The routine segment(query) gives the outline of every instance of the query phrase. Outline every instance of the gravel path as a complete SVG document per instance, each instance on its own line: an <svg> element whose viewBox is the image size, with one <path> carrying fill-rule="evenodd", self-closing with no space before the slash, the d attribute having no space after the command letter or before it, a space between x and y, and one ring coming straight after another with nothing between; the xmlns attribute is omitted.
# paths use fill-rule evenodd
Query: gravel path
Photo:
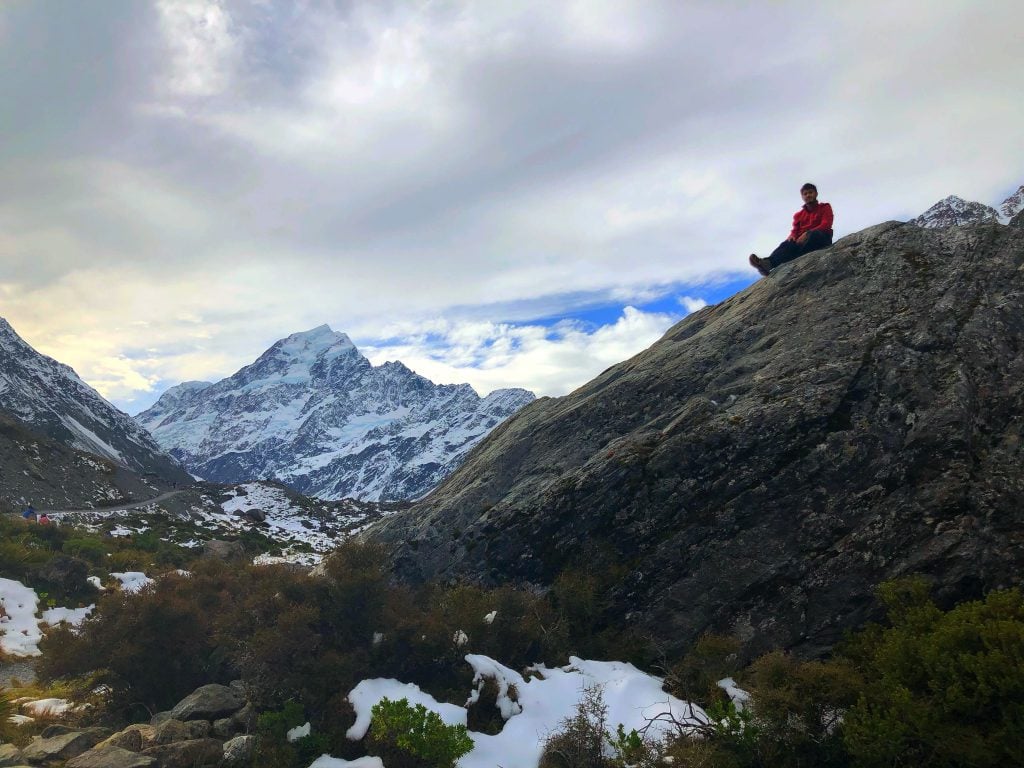
<svg viewBox="0 0 1024 768"><path fill-rule="evenodd" d="M179 494L185 492L181 489L167 492L157 497L118 506L80 509L46 510L37 510L37 514L46 514L51 517L67 514L100 513L110 513L143 507L154 503L158 503Z"/></svg>

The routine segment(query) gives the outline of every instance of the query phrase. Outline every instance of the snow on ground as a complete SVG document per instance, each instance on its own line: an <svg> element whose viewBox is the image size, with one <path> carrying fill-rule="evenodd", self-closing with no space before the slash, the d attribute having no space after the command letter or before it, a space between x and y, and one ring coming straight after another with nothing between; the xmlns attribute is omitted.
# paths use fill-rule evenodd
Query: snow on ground
<svg viewBox="0 0 1024 768"><path fill-rule="evenodd" d="M43 612L41 618L37 616L38 608L38 597L35 590L11 579L0 578L0 605L5 615L0 616L0 650L12 656L39 656L38 644L42 638L40 623L52 625L65 621L76 627L94 609L93 605L83 608L72 609L66 608L51 608Z"/></svg>
<svg viewBox="0 0 1024 768"><path fill-rule="evenodd" d="M155 581L141 572L111 572L110 576L117 579L121 583L121 587L124 592L133 593L138 592Z"/></svg>
<svg viewBox="0 0 1024 768"><path fill-rule="evenodd" d="M21 709L33 717L56 716L62 715L74 707L72 703L65 699L59 698L48 698L28 702L21 705Z"/></svg>
<svg viewBox="0 0 1024 768"><path fill-rule="evenodd" d="M498 765L536 768L548 736L558 731L563 721L574 714L577 706L590 688L600 687L608 710L607 724L612 732L620 722L627 732L653 723L647 733L653 739L677 730L677 725L708 723L708 718L703 710L663 692L661 679L642 672L629 663L610 661L590 661L571 656L568 666L552 669L539 665L529 668L530 679L486 656L470 654L465 657L476 674L474 682L477 688L470 694L468 703L476 702L485 679L495 680L499 690L497 704L507 722L496 736L469 731L474 749L458 761L459 768L493 768ZM407 699L411 705L421 704L437 713L446 724L467 724L467 713L465 707L439 702L416 686L391 679L377 679L361 681L348 696L356 712L357 720L347 733L348 739L361 740L369 730L372 707L385 697L391 700ZM343 761L324 755L309 768L379 768L380 762Z"/></svg>
<svg viewBox="0 0 1024 768"><path fill-rule="evenodd" d="M282 488L260 483L246 483L236 487L234 496L220 505L223 513L204 512L204 517L228 528L246 529L253 525L240 515L251 509L261 510L265 516L262 532L282 544L286 551L281 557L261 556L255 562L259 564L282 562L299 563L305 565L317 565L325 553L336 547L340 539L348 537L349 533L339 536L339 527L348 526L362 519L365 515L352 515L338 520L338 524L327 526L320 525L297 508ZM306 545L315 551L309 552L289 549L289 545Z"/></svg>
<svg viewBox="0 0 1024 768"><path fill-rule="evenodd" d="M65 622L72 626L76 627L80 625L84 620L94 609L96 605L92 604L85 607L73 609L65 608L52 608L48 609L42 613L42 621L47 624L54 626L62 622Z"/></svg>
<svg viewBox="0 0 1024 768"><path fill-rule="evenodd" d="M374 757L365 757L350 761L342 759L329 757L328 755L323 755L313 762L309 768L386 768L380 758Z"/></svg>
<svg viewBox="0 0 1024 768"><path fill-rule="evenodd" d="M35 591L17 581L0 577L0 605L5 615L0 616L0 650L13 656L37 656L41 654L37 647L42 635L36 616L38 609L38 597Z"/></svg>

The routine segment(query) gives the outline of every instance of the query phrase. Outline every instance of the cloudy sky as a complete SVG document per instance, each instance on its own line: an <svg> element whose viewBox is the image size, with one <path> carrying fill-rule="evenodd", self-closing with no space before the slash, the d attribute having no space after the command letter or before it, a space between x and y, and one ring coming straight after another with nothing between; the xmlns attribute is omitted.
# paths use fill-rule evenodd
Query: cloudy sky
<svg viewBox="0 0 1024 768"><path fill-rule="evenodd" d="M310 2L254 0L1 0L0 25L0 313L34 347L68 364L116 405L134 414L178 381L228 376L284 336L325 323L346 332L374 363L397 358L437 382L471 382L482 394L501 386L525 386L541 394L562 394L646 346L686 313L729 296L754 280L746 254L769 251L786 235L801 183L811 179L836 210L837 237L884 220L911 218L948 193L996 204L1024 183L1023 3L1001 1L732 2L728 0L469 0Z"/></svg>

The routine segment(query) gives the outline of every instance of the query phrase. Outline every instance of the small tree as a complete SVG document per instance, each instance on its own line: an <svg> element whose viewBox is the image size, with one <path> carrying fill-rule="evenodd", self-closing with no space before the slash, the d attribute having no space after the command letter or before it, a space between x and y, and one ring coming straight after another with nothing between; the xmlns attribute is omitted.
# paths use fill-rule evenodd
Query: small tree
<svg viewBox="0 0 1024 768"><path fill-rule="evenodd" d="M383 751L382 757L389 768L415 768L426 764L433 768L453 768L458 759L473 749L473 744L464 725L446 725L438 714L419 704L411 706L406 698L396 701L384 698L371 709L372 724L369 735L370 741Z"/></svg>

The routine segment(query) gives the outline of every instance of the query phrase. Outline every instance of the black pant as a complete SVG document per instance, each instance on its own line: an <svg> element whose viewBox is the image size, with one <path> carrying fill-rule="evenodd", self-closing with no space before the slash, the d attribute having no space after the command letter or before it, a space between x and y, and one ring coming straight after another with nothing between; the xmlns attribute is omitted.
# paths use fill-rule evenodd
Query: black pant
<svg viewBox="0 0 1024 768"><path fill-rule="evenodd" d="M772 253L769 257L770 264L772 269L807 253L828 247L832 244L832 235L826 230L813 230L808 233L808 238L803 244L790 240L783 241Z"/></svg>

